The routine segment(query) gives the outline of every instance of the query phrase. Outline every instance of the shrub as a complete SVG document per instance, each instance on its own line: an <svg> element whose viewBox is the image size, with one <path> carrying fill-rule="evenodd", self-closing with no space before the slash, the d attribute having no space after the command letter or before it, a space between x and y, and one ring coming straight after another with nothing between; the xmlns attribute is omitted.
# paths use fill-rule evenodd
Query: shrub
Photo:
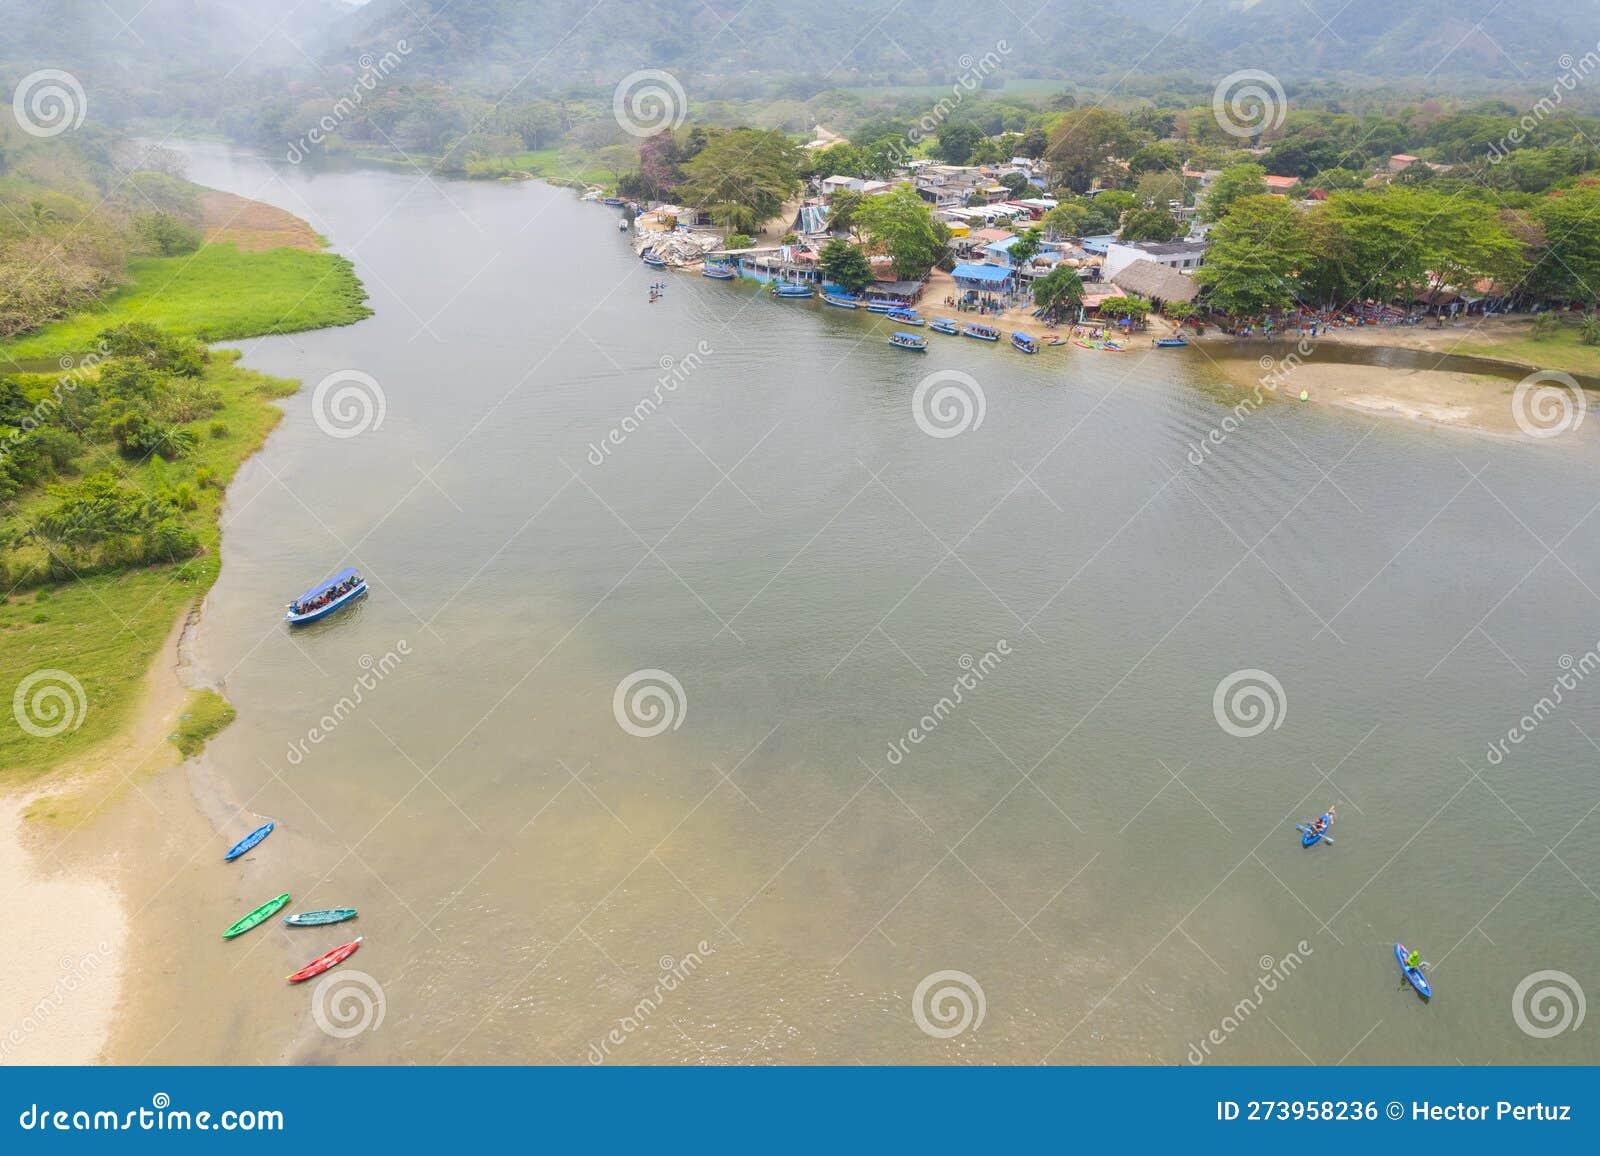
<svg viewBox="0 0 1600 1156"><path fill-rule="evenodd" d="M224 421L218 420L210 422L209 429L210 436L214 439L222 439L227 437L229 433L229 427Z"/></svg>

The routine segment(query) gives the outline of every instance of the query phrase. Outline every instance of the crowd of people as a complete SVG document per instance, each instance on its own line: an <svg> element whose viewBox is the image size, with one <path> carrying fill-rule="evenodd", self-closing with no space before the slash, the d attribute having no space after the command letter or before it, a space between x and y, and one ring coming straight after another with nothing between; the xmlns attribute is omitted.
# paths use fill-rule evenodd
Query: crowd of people
<svg viewBox="0 0 1600 1156"><path fill-rule="evenodd" d="M312 598L291 603L290 610L294 615L305 615L330 604L361 585L363 581L360 576L354 574Z"/></svg>

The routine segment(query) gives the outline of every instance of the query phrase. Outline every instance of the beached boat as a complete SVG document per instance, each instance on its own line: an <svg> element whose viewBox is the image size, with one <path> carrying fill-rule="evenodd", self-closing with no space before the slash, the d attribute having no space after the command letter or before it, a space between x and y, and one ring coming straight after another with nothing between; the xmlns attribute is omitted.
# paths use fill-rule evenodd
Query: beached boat
<svg viewBox="0 0 1600 1156"><path fill-rule="evenodd" d="M876 313L891 314L901 308L895 302L876 300L870 300L865 303L865 308L870 312Z"/></svg>
<svg viewBox="0 0 1600 1156"><path fill-rule="evenodd" d="M815 296L815 290L808 285L785 283L774 283L772 290L773 295L782 298L792 298L796 299L809 298Z"/></svg>
<svg viewBox="0 0 1600 1156"><path fill-rule="evenodd" d="M275 830L275 821L268 821L252 831L236 843L225 853L224 862L230 862L246 854Z"/></svg>
<svg viewBox="0 0 1600 1156"><path fill-rule="evenodd" d="M1074 338L1072 343L1077 346L1087 349L1095 350L1100 346L1078 338Z"/></svg>
<svg viewBox="0 0 1600 1156"><path fill-rule="evenodd" d="M354 568L346 568L323 582L307 590L290 603L284 620L291 625L305 624L323 618L367 593L367 583Z"/></svg>
<svg viewBox="0 0 1600 1156"><path fill-rule="evenodd" d="M728 265L717 263L706 263L702 270L702 275L710 278L724 280L732 279L737 276L736 271Z"/></svg>
<svg viewBox="0 0 1600 1156"><path fill-rule="evenodd" d="M1155 347L1168 348L1187 347L1189 343L1182 337L1154 338L1154 343Z"/></svg>
<svg viewBox="0 0 1600 1156"><path fill-rule="evenodd" d="M647 265L653 268L666 268L666 261L655 253L653 249L646 249L641 254L641 260Z"/></svg>
<svg viewBox="0 0 1600 1156"><path fill-rule="evenodd" d="M934 332L950 335L959 335L960 331L955 323L945 319L935 319L929 323L929 328Z"/></svg>
<svg viewBox="0 0 1600 1156"><path fill-rule="evenodd" d="M890 344L899 348L920 351L927 350L927 338L903 332L895 331L888 339Z"/></svg>
<svg viewBox="0 0 1600 1156"><path fill-rule="evenodd" d="M322 926L342 922L356 917L358 913L356 908L333 908L297 913L284 917L283 923L294 926Z"/></svg>
<svg viewBox="0 0 1600 1156"><path fill-rule="evenodd" d="M978 324L967 324L963 330L963 335L969 337L992 342L997 342L1000 337L1000 331L994 327Z"/></svg>
<svg viewBox="0 0 1600 1156"><path fill-rule="evenodd" d="M825 304L835 307L854 310L859 308L860 303L856 298L846 297L824 292L821 297Z"/></svg>
<svg viewBox="0 0 1600 1156"><path fill-rule="evenodd" d="M607 206L614 207L622 207L625 203L623 198L611 196L602 198L601 203Z"/></svg>
<svg viewBox="0 0 1600 1156"><path fill-rule="evenodd" d="M364 941L364 937L359 937L353 941L340 946L314 960L301 969L286 977L287 981L293 983L301 982L329 970L354 954Z"/></svg>
<svg viewBox="0 0 1600 1156"><path fill-rule="evenodd" d="M1118 342L1107 341L1101 344L1100 348L1105 351L1120 352L1125 351L1125 346Z"/></svg>
<svg viewBox="0 0 1600 1156"><path fill-rule="evenodd" d="M234 938L254 928L288 904L291 898L289 893L283 893L257 907L233 924L223 932L223 938Z"/></svg>
<svg viewBox="0 0 1600 1156"><path fill-rule="evenodd" d="M887 317L892 320L905 325L921 326L925 324L924 320L915 310L905 309L893 309L887 313Z"/></svg>
<svg viewBox="0 0 1600 1156"><path fill-rule="evenodd" d="M1039 349L1038 342L1027 334L1018 331L1011 334L1011 344L1018 350L1027 354L1036 354Z"/></svg>

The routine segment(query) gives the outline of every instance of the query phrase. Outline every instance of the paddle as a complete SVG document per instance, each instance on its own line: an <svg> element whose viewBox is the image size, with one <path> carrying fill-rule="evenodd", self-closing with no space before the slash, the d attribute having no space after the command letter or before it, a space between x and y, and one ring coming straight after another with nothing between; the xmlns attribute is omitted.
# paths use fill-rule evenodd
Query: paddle
<svg viewBox="0 0 1600 1156"><path fill-rule="evenodd" d="M1330 835L1325 833L1321 836L1321 840L1331 845L1335 842ZM1302 824L1296 824L1296 829L1305 832L1309 830L1308 825Z"/></svg>

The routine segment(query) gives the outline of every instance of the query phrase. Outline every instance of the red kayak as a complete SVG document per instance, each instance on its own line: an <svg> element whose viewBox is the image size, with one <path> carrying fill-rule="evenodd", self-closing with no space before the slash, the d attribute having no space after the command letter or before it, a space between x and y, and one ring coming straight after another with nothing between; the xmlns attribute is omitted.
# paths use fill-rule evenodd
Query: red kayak
<svg viewBox="0 0 1600 1156"><path fill-rule="evenodd" d="M363 942L364 937L359 937L353 941L334 949L313 961L300 970L286 977L287 981L293 983L306 980L329 970L353 955Z"/></svg>

